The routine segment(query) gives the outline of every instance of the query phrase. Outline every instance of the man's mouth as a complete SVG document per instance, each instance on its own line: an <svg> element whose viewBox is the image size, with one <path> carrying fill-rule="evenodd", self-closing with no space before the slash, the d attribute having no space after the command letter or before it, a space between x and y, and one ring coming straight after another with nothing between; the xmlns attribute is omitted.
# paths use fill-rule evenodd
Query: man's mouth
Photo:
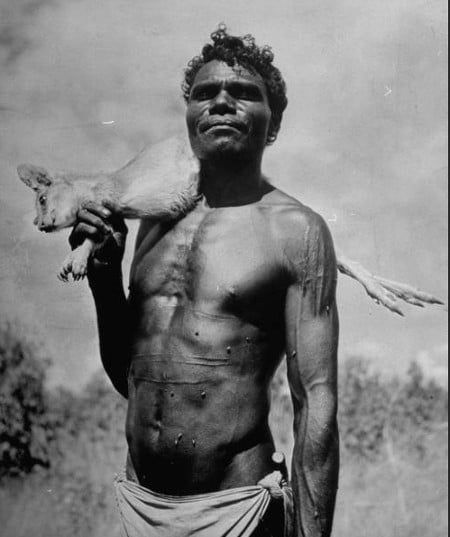
<svg viewBox="0 0 450 537"><path fill-rule="evenodd" d="M237 130L244 133L247 132L248 129L246 124L242 122L233 120L217 119L219 120L210 120L202 122L199 126L200 133L205 133L217 129L230 129Z"/></svg>

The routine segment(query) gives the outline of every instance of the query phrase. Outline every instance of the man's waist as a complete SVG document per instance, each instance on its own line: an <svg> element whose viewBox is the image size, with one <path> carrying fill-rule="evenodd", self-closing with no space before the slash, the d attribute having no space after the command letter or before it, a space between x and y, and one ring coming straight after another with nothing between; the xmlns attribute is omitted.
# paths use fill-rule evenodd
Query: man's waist
<svg viewBox="0 0 450 537"><path fill-rule="evenodd" d="M229 443L224 443L226 434L218 438L222 434L218 431L212 431L207 423L203 429L184 429L182 433L177 433L180 429L169 430L163 439L129 438L129 446L133 461L132 469L141 485L162 494L181 496L206 493L233 488L252 486L273 470L271 458L274 448L269 431L258 433L258 438L228 439ZM258 442L249 448L250 440Z"/></svg>

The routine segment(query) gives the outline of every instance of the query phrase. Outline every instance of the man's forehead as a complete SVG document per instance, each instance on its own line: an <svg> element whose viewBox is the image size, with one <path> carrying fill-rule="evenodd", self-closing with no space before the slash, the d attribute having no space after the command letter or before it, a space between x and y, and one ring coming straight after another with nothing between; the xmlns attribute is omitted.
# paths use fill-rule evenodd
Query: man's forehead
<svg viewBox="0 0 450 537"><path fill-rule="evenodd" d="M262 87L266 87L262 78L258 73L253 73L246 68L238 64L234 66L230 66L225 62L217 60L212 60L204 65L198 72L194 81L194 85L209 81L242 80L254 83Z"/></svg>

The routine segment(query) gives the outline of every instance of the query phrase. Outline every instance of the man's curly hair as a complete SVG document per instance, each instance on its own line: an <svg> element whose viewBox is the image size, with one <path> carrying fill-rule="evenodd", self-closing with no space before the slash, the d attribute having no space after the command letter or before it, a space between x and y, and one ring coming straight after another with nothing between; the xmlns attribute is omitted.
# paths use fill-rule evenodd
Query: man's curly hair
<svg viewBox="0 0 450 537"><path fill-rule="evenodd" d="M211 34L212 42L205 45L200 56L194 57L188 64L182 86L183 95L186 102L188 102L195 78L200 69L209 62L215 60L223 61L231 67L238 65L243 67L254 74L259 74L264 81L267 91L269 104L272 114L267 143L269 146L276 140L281 124L283 113L287 106L286 85L280 72L273 64L274 55L271 48L267 46L261 47L257 46L253 36L236 37L228 34L226 26L222 23L215 32Z"/></svg>

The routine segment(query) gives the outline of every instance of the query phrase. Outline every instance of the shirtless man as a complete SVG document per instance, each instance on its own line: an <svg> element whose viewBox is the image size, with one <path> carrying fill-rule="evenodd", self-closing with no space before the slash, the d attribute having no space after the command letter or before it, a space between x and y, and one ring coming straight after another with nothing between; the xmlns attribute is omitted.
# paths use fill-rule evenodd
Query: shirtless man
<svg viewBox="0 0 450 537"><path fill-rule="evenodd" d="M338 339L338 319L335 300L336 264L331 236L321 217L291 197L271 186L261 173L264 148L276 139L286 102L284 83L268 48L259 49L251 38L237 39L221 28L186 71L187 124L191 145L200 162L200 202L189 214L172 223L142 222L137 239L127 300L122 285L121 263L127 227L105 207L92 206L80 212L79 223L71 236L71 244L104 235L106 220L115 230L89 272L89 281L97 309L102 363L115 388L129 401L126 432L130 456L128 475L153 492L175 496L193 495L254 485L273 470L274 442L268 425L270 381L286 352L289 383L294 404L295 443L292 466L292 485L296 514L295 535L303 537L328 537L331 531L338 476L338 456L336 362ZM282 535L281 529L272 526L271 533L256 533Z"/></svg>

